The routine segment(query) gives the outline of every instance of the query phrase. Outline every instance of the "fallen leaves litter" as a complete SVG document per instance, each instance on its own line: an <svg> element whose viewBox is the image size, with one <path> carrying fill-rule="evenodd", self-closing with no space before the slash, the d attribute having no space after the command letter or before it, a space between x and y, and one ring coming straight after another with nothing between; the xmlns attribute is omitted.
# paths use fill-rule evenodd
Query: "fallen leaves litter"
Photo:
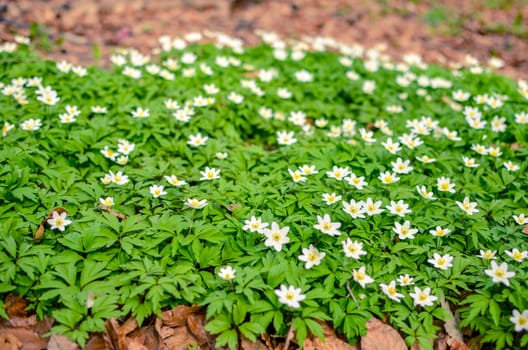
<svg viewBox="0 0 528 350"><path fill-rule="evenodd" d="M46 349L48 342L47 340L40 337L37 333L30 329L26 328L16 327L11 328L0 328L0 339L1 349L12 350L10 349L16 350L20 349L27 350L37 350Z"/></svg>
<svg viewBox="0 0 528 350"><path fill-rule="evenodd" d="M457 339L453 339L451 343L451 345L450 349L453 350L471 350L471 348L462 341Z"/></svg>
<svg viewBox="0 0 528 350"><path fill-rule="evenodd" d="M105 322L106 333L96 333L91 335L86 344L84 350L185 350L191 347L202 350L215 349L215 337L205 331L204 327L206 323L204 310L197 305L189 306L179 305L172 309L164 311L160 317L153 317L146 320L141 328L133 316L122 323L115 319L110 319ZM50 317L38 322L35 315L26 316L26 302L21 298L11 294L5 299L6 308L11 318L7 320L0 320L0 350L77 350L81 348L63 335L53 334L48 338L54 320ZM378 319L373 318L366 322L367 334L359 339L358 345L350 345L340 338L329 323L319 322L323 329L324 341L310 333L302 345L305 350L409 350L403 339L394 328ZM239 350L290 350L296 348L294 331L290 329L287 336L277 338L265 333L261 336L261 340L251 341L241 336ZM452 325L447 322L446 333L440 333L434 345L434 350L480 350L482 344L472 338L466 345L462 338L462 333L458 334L451 328L456 326L456 322ZM448 308L447 304L441 299L441 307ZM410 349L421 349L417 343Z"/></svg>
<svg viewBox="0 0 528 350"><path fill-rule="evenodd" d="M400 334L393 328L389 325L376 318L372 318L366 322L367 334L361 338L360 342L362 350L380 350L384 349L399 350L407 350L408 348Z"/></svg>
<svg viewBox="0 0 528 350"><path fill-rule="evenodd" d="M170 327L177 327L186 325L187 319L190 315L199 311L201 307L195 306L190 306L178 305L176 308L162 312L162 320L164 325Z"/></svg>
<svg viewBox="0 0 528 350"><path fill-rule="evenodd" d="M52 334L47 345L47 350L76 350L80 349L80 347L65 336L64 335L56 334Z"/></svg>
<svg viewBox="0 0 528 350"><path fill-rule="evenodd" d="M323 329L325 339L324 341L316 337L312 336L305 340L303 344L303 349L308 350L357 350L360 348L348 344L344 341L337 337L336 333L330 325L326 322L322 322L321 325Z"/></svg>
<svg viewBox="0 0 528 350"><path fill-rule="evenodd" d="M17 317L26 317L26 309L28 304L24 299L11 293L6 296L5 302L5 306L6 312L10 318Z"/></svg>
<svg viewBox="0 0 528 350"><path fill-rule="evenodd" d="M104 333L99 333L92 335L92 336L88 341L85 346L85 350L114 350L110 339L108 334Z"/></svg>
<svg viewBox="0 0 528 350"><path fill-rule="evenodd" d="M202 313L191 313L187 318L187 327L190 331L193 336L197 339L198 343L202 348L207 349L214 348L214 341L210 335L204 330L205 320L205 315Z"/></svg>

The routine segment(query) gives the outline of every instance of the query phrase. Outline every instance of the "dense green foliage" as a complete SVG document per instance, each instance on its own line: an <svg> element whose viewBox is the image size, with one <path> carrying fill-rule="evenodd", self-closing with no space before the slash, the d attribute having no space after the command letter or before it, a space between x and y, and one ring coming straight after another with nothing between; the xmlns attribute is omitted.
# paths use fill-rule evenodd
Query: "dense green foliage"
<svg viewBox="0 0 528 350"><path fill-rule="evenodd" d="M10 292L26 298L39 317L51 314L58 322L54 329L83 344L91 332L103 330L106 318L134 315L139 321L179 304L201 304L207 309L208 331L218 335L217 344L235 346L239 333L251 339L264 332L284 335L292 323L300 342L310 332L322 336L322 327L314 320L327 320L352 343L365 331L365 321L374 316L386 320L405 335L407 344L419 342L427 349L447 316L439 301L445 299L461 317L461 325L482 334L484 342L521 349L528 344L526 329L518 333L512 312L528 310L528 241L522 230L528 205L526 167L528 132L527 101L510 79L471 68L453 72L445 68L396 65L372 58L367 61L330 52L293 52L294 58L276 59L268 46L248 48L242 53L196 43L181 50L163 51L156 67L135 52L115 57L112 71L89 67L87 73L36 58L24 47L14 52L0 52L0 119L5 131L0 143L0 299ZM497 280L490 258L493 254L498 264L505 262L516 275ZM393 284L401 297L381 287L407 273L415 285ZM244 227L253 215L269 225L259 233ZM289 229L287 242L276 235L272 222ZM280 302L279 286L301 289ZM347 171L364 178L365 186L354 184L353 179L341 177ZM62 224L50 214L62 207L67 215ZM210 96L204 91L204 84L214 84L220 91ZM174 186L167 179L171 174L187 183ZM42 221L46 230L38 240L33 237ZM456 185L452 191L442 191L441 181ZM221 171L204 180L206 167ZM400 145L390 153L387 138ZM226 275L221 269L229 265L237 272ZM357 205L357 217L343 208ZM188 199L208 200L203 208ZM380 201L382 213L375 214L375 201ZM418 297L427 286L431 296ZM208 137L202 146L194 136ZM417 190L423 185L433 198ZM302 252L313 244L312 256ZM122 185L118 175L129 176ZM0 316L6 317L1 300ZM106 107L105 114L93 106ZM302 254L313 266L299 259Z"/></svg>

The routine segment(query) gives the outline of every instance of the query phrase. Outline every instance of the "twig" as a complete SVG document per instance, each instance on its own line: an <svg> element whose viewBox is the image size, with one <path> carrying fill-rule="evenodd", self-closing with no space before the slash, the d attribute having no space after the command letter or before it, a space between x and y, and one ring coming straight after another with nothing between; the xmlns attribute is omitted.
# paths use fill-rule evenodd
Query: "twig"
<svg viewBox="0 0 528 350"><path fill-rule="evenodd" d="M288 350L290 343L294 336L293 325L293 321L288 331L287 335L283 349L284 350Z"/></svg>
<svg viewBox="0 0 528 350"><path fill-rule="evenodd" d="M101 203L99 203L99 205L103 210L116 217L120 220L124 220L127 219L127 216L123 214L119 213L112 209L108 207Z"/></svg>
<svg viewBox="0 0 528 350"><path fill-rule="evenodd" d="M265 343L265 345L269 348L267 349L273 350L274 348L273 344L272 343L271 337L267 333L263 333L262 335L261 333L261 338Z"/></svg>
<svg viewBox="0 0 528 350"><path fill-rule="evenodd" d="M361 307L358 302L350 286L349 280L347 280L346 283L346 288L349 294L352 298L356 304L358 309L362 308Z"/></svg>

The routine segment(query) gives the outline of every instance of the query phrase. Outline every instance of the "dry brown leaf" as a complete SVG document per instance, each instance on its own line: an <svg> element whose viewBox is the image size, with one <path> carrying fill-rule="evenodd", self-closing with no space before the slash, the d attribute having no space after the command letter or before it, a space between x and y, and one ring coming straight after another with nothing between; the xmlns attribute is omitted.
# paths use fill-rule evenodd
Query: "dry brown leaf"
<svg viewBox="0 0 528 350"><path fill-rule="evenodd" d="M162 320L164 325L171 327L177 327L185 325L187 323L187 319L190 314L195 313L200 310L200 306L189 306L179 305L171 310L166 311L162 313Z"/></svg>
<svg viewBox="0 0 528 350"><path fill-rule="evenodd" d="M14 344L19 344L15 340L16 337L22 345L20 348L24 350L37 350L46 349L47 341L31 330L26 328L15 327L17 328L0 328L0 339L8 339L11 347Z"/></svg>
<svg viewBox="0 0 528 350"><path fill-rule="evenodd" d="M265 343L268 348L273 350L274 348L273 344L272 343L271 337L267 333L263 333L261 336L261 338Z"/></svg>
<svg viewBox="0 0 528 350"><path fill-rule="evenodd" d="M38 240L39 239L43 236L45 229L45 225L48 219L52 219L53 217L53 212L57 212L58 214L67 213L66 209L65 209L61 207L58 207L53 209L49 212L48 216L41 221L38 228L35 232L34 235L34 239Z"/></svg>
<svg viewBox="0 0 528 350"><path fill-rule="evenodd" d="M303 345L303 349L308 350L358 350L358 347L350 345L338 338L330 336L328 337L325 336L325 341L318 338L310 339L306 339Z"/></svg>
<svg viewBox="0 0 528 350"><path fill-rule="evenodd" d="M380 319L372 318L366 322L367 334L360 339L360 348L363 350L379 350L383 349L400 350L406 350L408 349L403 339L397 331L389 325L384 323Z"/></svg>
<svg viewBox="0 0 528 350"><path fill-rule="evenodd" d="M0 349L3 350L18 350L22 348L23 344L17 337L13 335L8 333L4 334L0 333Z"/></svg>
<svg viewBox="0 0 528 350"><path fill-rule="evenodd" d="M325 337L324 341L318 338L313 336L306 340L303 344L303 348L309 350L341 350L339 349L348 350L358 350L358 347L355 345L353 346L338 338L336 334L334 329L326 322L320 322L323 329L323 333Z"/></svg>
<svg viewBox="0 0 528 350"><path fill-rule="evenodd" d="M471 350L464 342L457 339L453 339L451 342L451 350Z"/></svg>
<svg viewBox="0 0 528 350"><path fill-rule="evenodd" d="M10 317L9 320L0 320L0 325L6 327L23 327L32 328L37 324L36 315L32 315L28 317L17 317L19 316Z"/></svg>
<svg viewBox="0 0 528 350"><path fill-rule="evenodd" d="M35 231L34 235L34 239L38 240L38 239L42 238L43 234L44 234L45 228L44 224L41 223L36 231Z"/></svg>
<svg viewBox="0 0 528 350"><path fill-rule="evenodd" d="M237 203L230 204L227 206L227 210L230 212L232 212L238 208L241 207L241 203L237 202Z"/></svg>
<svg viewBox="0 0 528 350"><path fill-rule="evenodd" d="M122 332L118 323L114 318L110 319L105 322L105 327L109 336L111 343L116 350L127 350L125 342L125 336Z"/></svg>
<svg viewBox="0 0 528 350"><path fill-rule="evenodd" d="M249 71L251 72L247 72L243 73L244 76L248 78L252 78L257 77L259 76L259 72L257 71Z"/></svg>
<svg viewBox="0 0 528 350"><path fill-rule="evenodd" d="M50 338L47 346L47 350L75 350L80 349L80 347L65 336L63 335L56 334L52 334Z"/></svg>
<svg viewBox="0 0 528 350"><path fill-rule="evenodd" d="M54 323L54 319L51 317L46 317L43 320L36 322L36 324L30 328L34 331L39 335L42 336L45 334L50 332L52 327Z"/></svg>
<svg viewBox="0 0 528 350"><path fill-rule="evenodd" d="M435 342L434 349L437 350L448 350L449 347L448 342L449 336L446 334L442 332L441 331L438 335L438 337Z"/></svg>
<svg viewBox="0 0 528 350"><path fill-rule="evenodd" d="M103 333L100 333L93 335L87 342L84 350L114 350L114 348L108 335Z"/></svg>
<svg viewBox="0 0 528 350"><path fill-rule="evenodd" d="M177 328L174 328L166 326L162 326L159 331L159 333L162 339L165 339L170 337L174 335L175 333L175 329Z"/></svg>
<svg viewBox="0 0 528 350"><path fill-rule="evenodd" d="M125 341L125 348L123 349L130 350L158 350L158 348L149 348L141 343L139 340L130 338L126 338Z"/></svg>
<svg viewBox="0 0 528 350"><path fill-rule="evenodd" d="M453 314L449 305L445 299L445 297L440 297L440 304L449 316L445 318L444 328L447 333L451 338L456 340L463 341L463 336L461 332L458 327L458 323L454 314ZM450 344L450 340L447 340L448 344Z"/></svg>
<svg viewBox="0 0 528 350"><path fill-rule="evenodd" d="M191 332L197 340L200 346L204 347L208 347L209 344L212 343L212 340L208 333L204 329L205 319L205 315L201 314L193 313L195 314L190 314L187 318L187 326Z"/></svg>
<svg viewBox="0 0 528 350"><path fill-rule="evenodd" d="M5 302L5 306L6 312L10 318L15 317L26 317L26 311L27 303L24 299L19 296L9 293L6 297Z"/></svg>
<svg viewBox="0 0 528 350"><path fill-rule="evenodd" d="M240 344L240 349L243 350L268 350L268 347L258 340L258 339L254 342L251 341L244 337L242 337Z"/></svg>
<svg viewBox="0 0 528 350"><path fill-rule="evenodd" d="M159 349L162 343L162 340L160 336L156 331L154 326L145 326L138 329L138 331L130 335L130 338L143 345L148 349Z"/></svg>
<svg viewBox="0 0 528 350"><path fill-rule="evenodd" d="M479 335L468 340L467 343L468 347L472 350L481 350L483 347L481 340L482 337Z"/></svg>
<svg viewBox="0 0 528 350"><path fill-rule="evenodd" d="M123 335L127 335L134 331L138 328L138 325L136 319L133 317L129 317L119 328L120 331Z"/></svg>
<svg viewBox="0 0 528 350"><path fill-rule="evenodd" d="M171 329L171 334L164 339L164 344L168 349L175 350L185 350L189 347L197 345L197 341L193 335L189 331L184 325L179 327L171 328L167 327L163 327L163 329L167 328ZM167 330L162 330L162 333L168 334Z"/></svg>

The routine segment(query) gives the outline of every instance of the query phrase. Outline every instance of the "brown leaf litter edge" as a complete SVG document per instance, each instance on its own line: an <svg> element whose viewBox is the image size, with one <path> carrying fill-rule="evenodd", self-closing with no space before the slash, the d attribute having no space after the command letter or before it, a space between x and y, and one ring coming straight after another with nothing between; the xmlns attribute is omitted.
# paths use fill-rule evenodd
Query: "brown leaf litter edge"
<svg viewBox="0 0 528 350"><path fill-rule="evenodd" d="M206 350L217 349L215 345L216 337L205 330L206 321L204 308L196 305L191 306L179 305L174 308L163 311L160 317L153 316L147 319L141 328L133 316L121 322L113 318L105 322L106 332L92 333L83 349L89 350L175 350L192 348ZM38 322L35 314L28 315L26 311L28 304L23 298L8 293L5 303L9 320L0 320L0 350L36 350L40 349L57 350L79 350L80 346L62 335L53 333L52 328L55 320L49 316ZM338 335L329 323L320 322L323 329L324 339L320 339L310 333L301 346L307 350L374 350L378 349L407 350L408 348L399 332L381 320L373 318L366 322L367 334L361 337L356 345L349 345ZM238 349L247 350L285 350L298 348L294 332L291 327L286 336L278 336L265 333L253 342L240 335ZM440 332L437 341L430 340L436 350L468 350L472 349L462 340L462 336L448 303L442 300L442 306L453 319L444 324L445 332ZM476 349L481 346L478 341L473 340L469 343L476 344ZM413 344L412 349L422 349L418 344Z"/></svg>

